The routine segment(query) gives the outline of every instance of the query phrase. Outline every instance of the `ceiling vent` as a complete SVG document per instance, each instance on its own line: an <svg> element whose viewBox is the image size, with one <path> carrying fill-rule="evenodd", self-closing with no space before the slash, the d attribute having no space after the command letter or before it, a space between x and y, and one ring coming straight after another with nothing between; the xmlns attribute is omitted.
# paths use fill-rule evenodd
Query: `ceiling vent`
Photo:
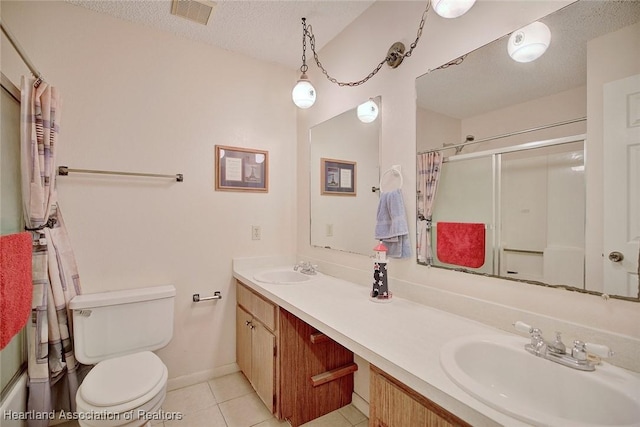
<svg viewBox="0 0 640 427"><path fill-rule="evenodd" d="M216 3L212 1L200 0L172 0L172 9L171 13L177 16L179 16L204 25L206 26L211 16Z"/></svg>

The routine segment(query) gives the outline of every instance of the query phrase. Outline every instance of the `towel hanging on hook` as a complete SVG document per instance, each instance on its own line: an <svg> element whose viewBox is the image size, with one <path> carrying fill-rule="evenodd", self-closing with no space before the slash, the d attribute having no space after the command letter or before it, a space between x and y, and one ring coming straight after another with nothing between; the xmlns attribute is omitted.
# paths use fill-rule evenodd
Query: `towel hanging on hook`
<svg viewBox="0 0 640 427"><path fill-rule="evenodd" d="M384 178L387 174L392 173L395 177L396 175L398 176L400 181L398 189L401 189L403 185L403 177L401 173L400 165L395 165L385 171L380 178L379 187L372 187L372 192L380 191L384 191L382 189L382 183Z"/></svg>

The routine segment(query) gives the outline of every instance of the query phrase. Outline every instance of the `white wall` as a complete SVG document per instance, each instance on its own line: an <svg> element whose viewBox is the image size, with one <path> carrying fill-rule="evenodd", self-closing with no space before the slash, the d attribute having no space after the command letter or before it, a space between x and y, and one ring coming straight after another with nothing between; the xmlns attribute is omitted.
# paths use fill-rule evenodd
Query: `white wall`
<svg viewBox="0 0 640 427"><path fill-rule="evenodd" d="M96 13L64 2L2 2L2 18L47 80L59 88L64 98L59 164L79 168L175 174L184 173L184 183L153 179L133 179L76 174L58 178L59 198L76 256L84 293L171 283L177 287L173 341L158 353L168 367L174 386L235 368L235 301L231 265L232 257L294 252L295 244L295 213L296 109L290 99L291 82L297 77L294 71ZM268 150L270 155L269 194L214 191L214 146L218 144ZM29 72L3 37L2 42L2 70L19 87L19 76ZM192 303L192 294L209 295L220 289L224 298L217 302ZM262 240L251 241L251 225L262 226Z"/></svg>
<svg viewBox="0 0 640 427"><path fill-rule="evenodd" d="M356 88L344 89L331 84L312 66L310 75L318 94L317 104L309 110L299 112L298 147L298 213L298 250L302 255L315 260L323 269L369 286L371 271L369 258L310 247L308 240L308 166L305 162L307 141L305 131L309 126L327 119L373 95L381 95L383 100L381 160L383 170L393 164L401 164L404 175L404 198L411 228L411 238L414 243L416 118L415 78L423 73L566 5L568 1L525 2L479 1L469 13L458 19L446 20L430 14L422 37L412 56L395 70L385 67L369 82ZM565 332L565 339L580 338L606 343L620 350L611 362L640 370L640 364L636 356L640 350L640 311L637 303L618 300L606 301L596 296L447 271L420 266L412 259L390 262L391 287L416 300L511 331L513 321L523 319L551 332L557 328ZM407 45L413 41L424 3L395 1L376 3L321 52L321 62L334 75L356 80L366 75L394 41L401 40ZM352 60L355 51L359 61Z"/></svg>

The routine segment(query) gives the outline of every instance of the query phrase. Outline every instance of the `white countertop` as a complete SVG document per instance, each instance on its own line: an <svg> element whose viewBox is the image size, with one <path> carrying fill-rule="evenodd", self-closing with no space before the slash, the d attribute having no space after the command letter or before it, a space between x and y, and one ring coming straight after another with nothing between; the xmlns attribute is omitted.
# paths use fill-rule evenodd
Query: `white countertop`
<svg viewBox="0 0 640 427"><path fill-rule="evenodd" d="M256 281L253 276L259 272L280 267L290 269L293 264L254 265L249 258L234 260L233 274L235 278L336 341L413 389L474 426L526 426L527 424L501 413L473 398L452 382L441 367L439 359L441 345L454 338L478 334L494 334L507 335L503 331L442 311L394 296L390 303L378 303L370 301L368 287L319 273L308 282L300 284L270 284Z"/></svg>

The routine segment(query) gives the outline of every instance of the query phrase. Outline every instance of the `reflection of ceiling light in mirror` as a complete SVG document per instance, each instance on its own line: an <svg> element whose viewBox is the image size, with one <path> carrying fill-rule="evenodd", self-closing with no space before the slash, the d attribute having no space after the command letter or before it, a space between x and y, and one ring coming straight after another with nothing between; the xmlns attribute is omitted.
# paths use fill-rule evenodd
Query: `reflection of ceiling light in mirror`
<svg viewBox="0 0 640 427"><path fill-rule="evenodd" d="M584 165L580 165L580 166L571 167L571 170L577 172L583 172L585 168Z"/></svg>
<svg viewBox="0 0 640 427"><path fill-rule="evenodd" d="M474 4L476 0L431 0L431 3L436 13L442 17L447 18L456 18L466 13Z"/></svg>
<svg viewBox="0 0 640 427"><path fill-rule="evenodd" d="M550 43L551 37L551 33L548 27L543 22L534 22L512 33L508 42L508 53L513 60L523 63L534 61L544 54Z"/></svg>
<svg viewBox="0 0 640 427"><path fill-rule="evenodd" d="M370 123L377 119L378 113L378 105L371 99L361 104L357 108L357 115L360 121L364 123Z"/></svg>
<svg viewBox="0 0 640 427"><path fill-rule="evenodd" d="M311 107L315 103L316 97L316 92L313 86L308 79L305 73L303 73L294 88L292 92L292 97L294 104L300 108L305 109Z"/></svg>
<svg viewBox="0 0 640 427"><path fill-rule="evenodd" d="M256 153L258 154L255 154L255 161L258 165L259 164L263 163L265 159L265 155L260 153Z"/></svg>

